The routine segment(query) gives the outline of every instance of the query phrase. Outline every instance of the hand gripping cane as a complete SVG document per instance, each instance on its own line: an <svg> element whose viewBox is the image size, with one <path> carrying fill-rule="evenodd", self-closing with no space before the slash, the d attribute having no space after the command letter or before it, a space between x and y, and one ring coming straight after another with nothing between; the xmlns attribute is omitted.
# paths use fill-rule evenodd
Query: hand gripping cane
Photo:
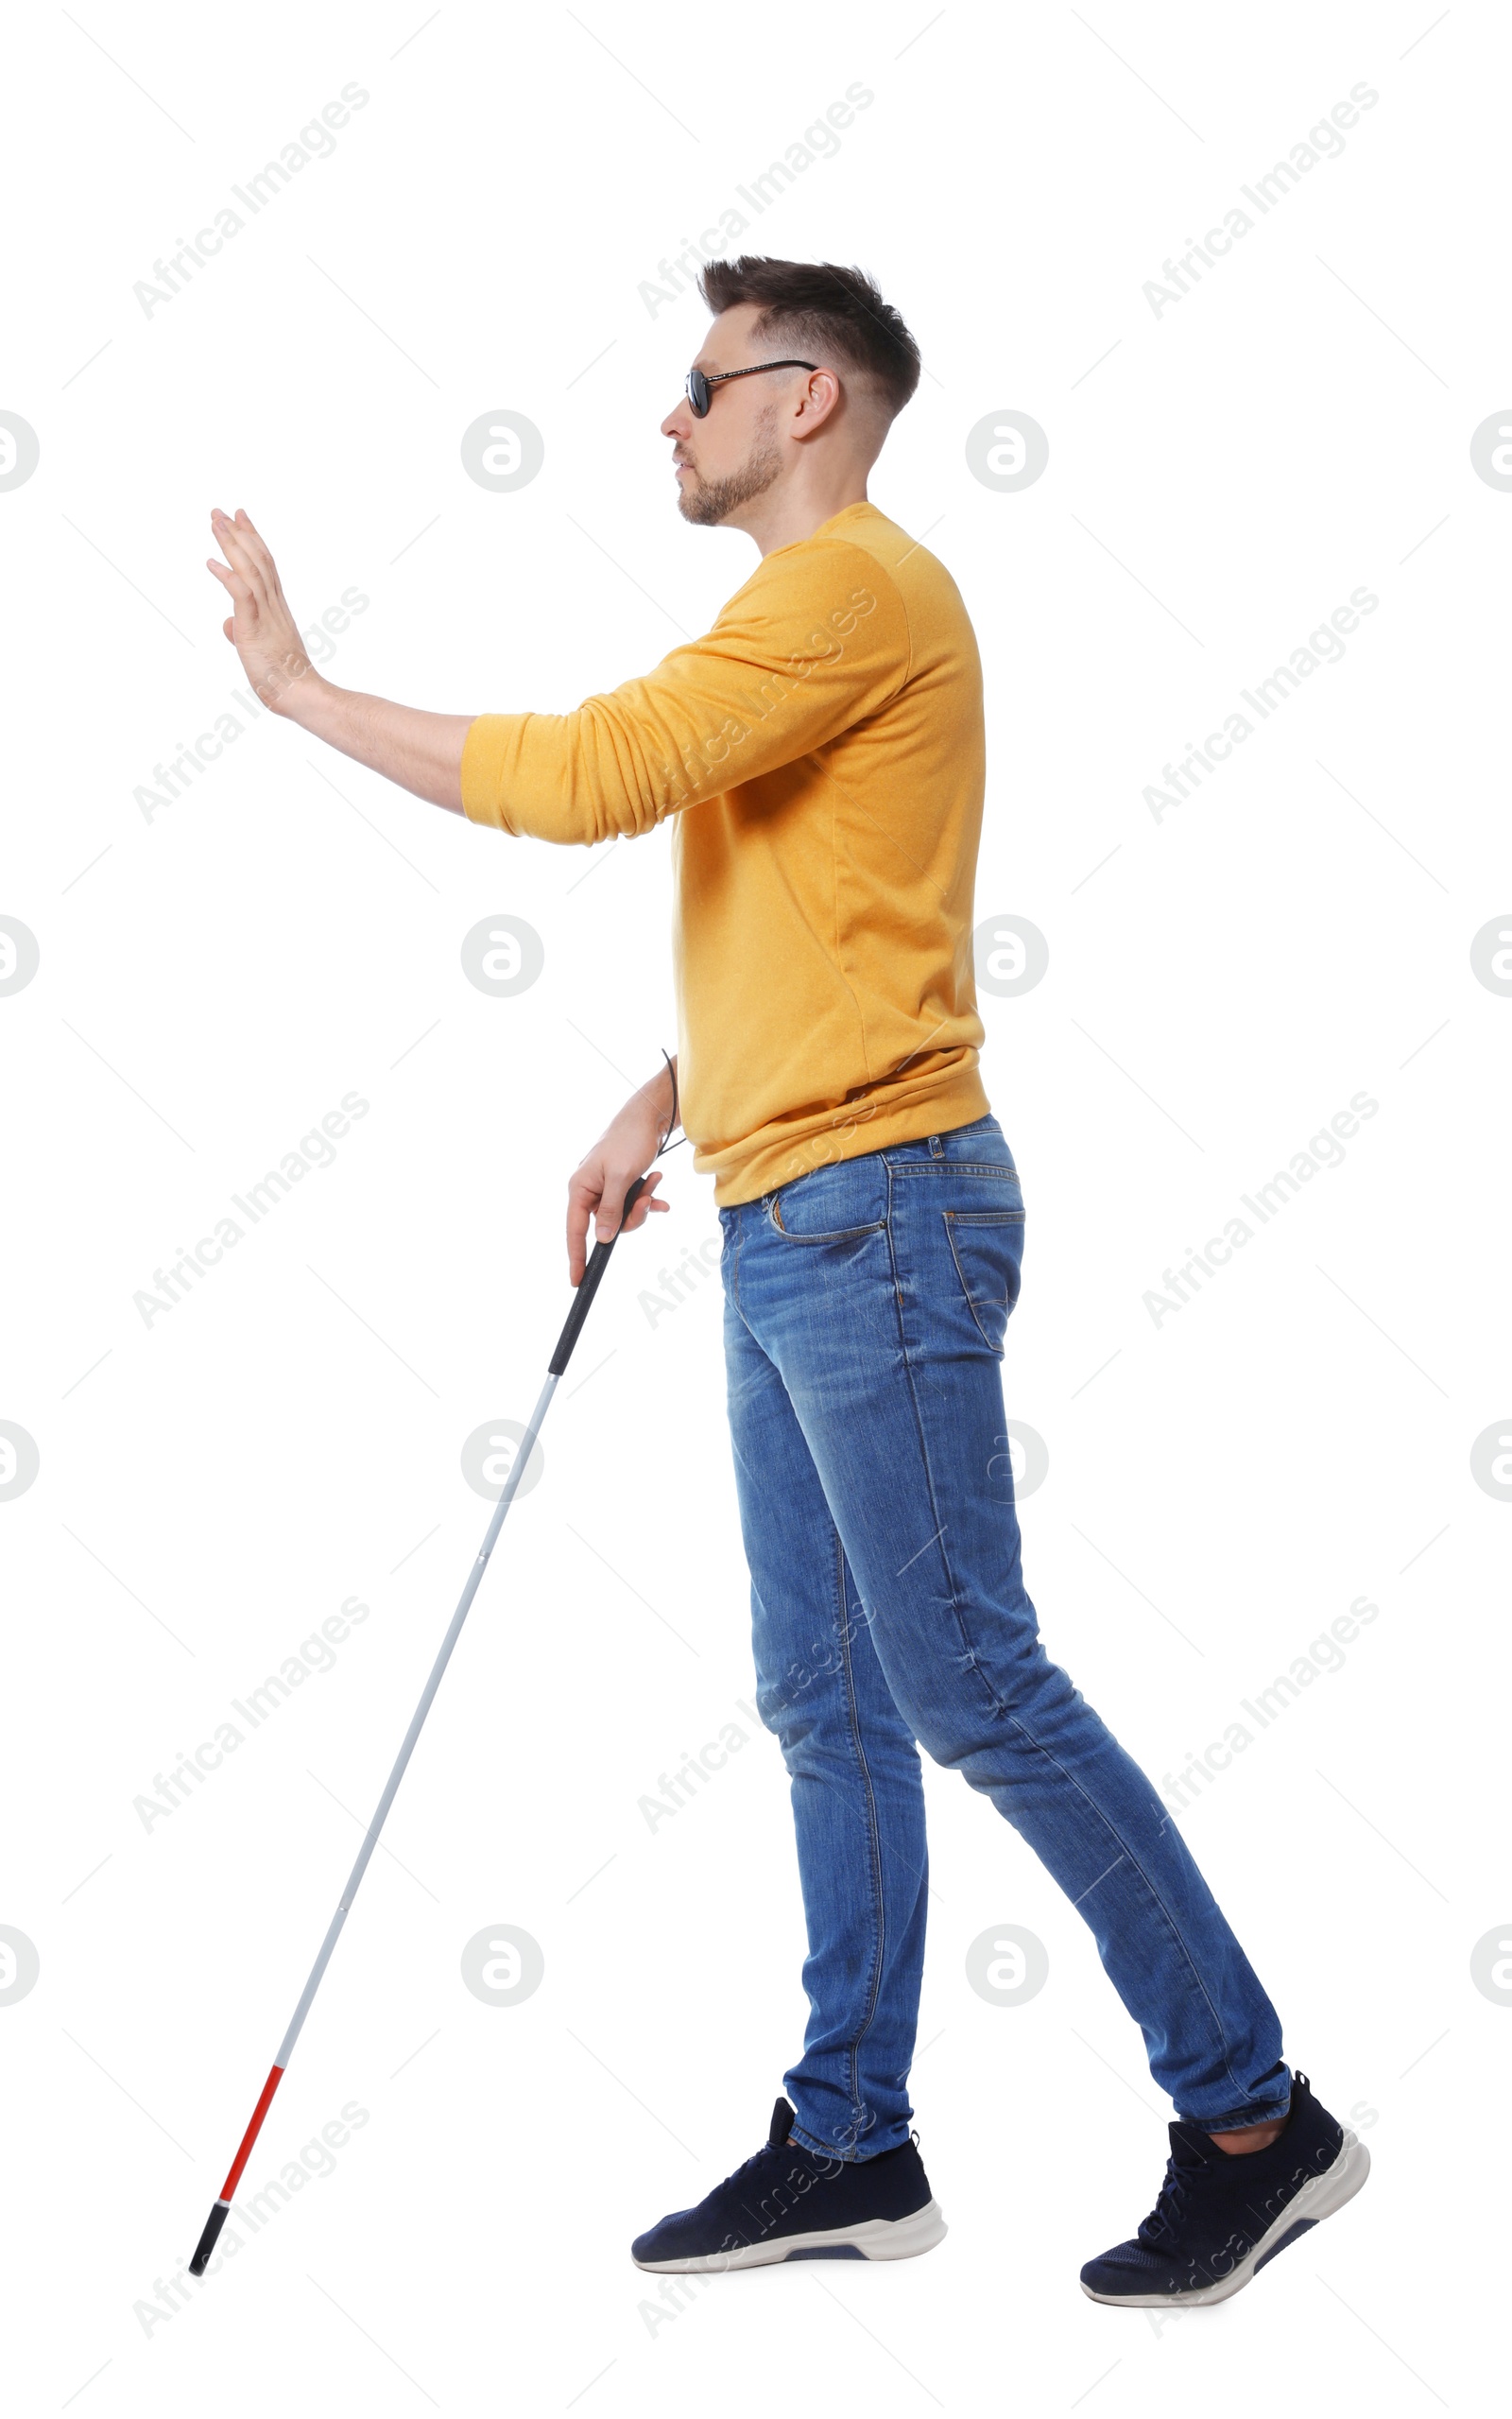
<svg viewBox="0 0 1512 2419"><path fill-rule="evenodd" d="M190 2274L202 2277L231 2207L233 2195L320 1983L442 1678L538 1437L556 1387L570 1359L624 1222L643 1190L644 1177L627 1190L615 1236L595 1243L549 1365L548 1374L512 1463L487 1531L336 1909L220 2193L210 2213L190 2265Z"/></svg>

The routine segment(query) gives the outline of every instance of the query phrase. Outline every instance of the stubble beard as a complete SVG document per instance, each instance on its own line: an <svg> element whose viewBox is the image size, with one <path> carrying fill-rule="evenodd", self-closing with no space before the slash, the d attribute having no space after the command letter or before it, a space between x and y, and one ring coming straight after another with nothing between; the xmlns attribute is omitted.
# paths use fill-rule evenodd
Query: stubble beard
<svg viewBox="0 0 1512 2419"><path fill-rule="evenodd" d="M747 461L739 470L719 480L707 480L695 470L692 490L685 484L679 487L679 509L685 521L697 526L717 526L725 521L730 513L766 491L774 483L782 468L781 449L771 432L773 415L767 415L759 423Z"/></svg>

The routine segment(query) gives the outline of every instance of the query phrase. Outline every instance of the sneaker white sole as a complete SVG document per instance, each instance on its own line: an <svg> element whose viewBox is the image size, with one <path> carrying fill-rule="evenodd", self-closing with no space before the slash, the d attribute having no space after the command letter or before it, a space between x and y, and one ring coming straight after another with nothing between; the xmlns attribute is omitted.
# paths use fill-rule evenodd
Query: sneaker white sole
<svg viewBox="0 0 1512 2419"><path fill-rule="evenodd" d="M810 2256L860 2257L868 2260L894 2260L917 2255L936 2246L949 2231L938 2204L932 2199L924 2207L899 2221L868 2220L850 2227L806 2232L737 2247L725 2252L663 2260L635 2260L636 2266L652 2272L712 2272L782 2263L797 2253Z"/></svg>
<svg viewBox="0 0 1512 2419"><path fill-rule="evenodd" d="M1232 2296L1249 2283L1262 2266L1295 2236L1339 2210L1362 2188L1370 2169L1369 2152L1353 2133L1347 2130L1339 2153L1331 2167L1306 2184L1230 2273L1213 2284L1189 2292L1127 2294L1101 2292L1083 2282L1082 2289L1088 2297L1109 2306L1135 2307L1188 2307L1212 2305Z"/></svg>

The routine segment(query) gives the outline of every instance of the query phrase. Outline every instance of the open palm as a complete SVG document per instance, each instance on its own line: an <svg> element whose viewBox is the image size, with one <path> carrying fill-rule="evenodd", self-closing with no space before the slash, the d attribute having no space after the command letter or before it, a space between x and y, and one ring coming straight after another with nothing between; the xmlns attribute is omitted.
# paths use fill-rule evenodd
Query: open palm
<svg viewBox="0 0 1512 2419"><path fill-rule="evenodd" d="M284 595L272 556L244 510L239 507L233 520L216 509L211 512L212 530L227 560L207 559L207 566L232 596L233 611L223 626L224 634L235 648L249 684L264 703L276 710L293 683L310 675L313 666Z"/></svg>

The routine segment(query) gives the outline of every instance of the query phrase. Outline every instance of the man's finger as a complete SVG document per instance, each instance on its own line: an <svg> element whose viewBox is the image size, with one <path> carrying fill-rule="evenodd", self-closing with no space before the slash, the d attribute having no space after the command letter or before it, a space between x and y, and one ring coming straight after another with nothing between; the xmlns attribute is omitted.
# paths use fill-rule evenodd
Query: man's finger
<svg viewBox="0 0 1512 2419"><path fill-rule="evenodd" d="M586 1265L587 1252L587 1232L595 1196L576 1180L570 1184L566 1226L570 1280L575 1287L580 1280Z"/></svg>
<svg viewBox="0 0 1512 2419"><path fill-rule="evenodd" d="M611 1241L621 1230L631 1233L644 1224L652 1209L666 1210L670 1204L654 1197L662 1180L660 1169L645 1174L643 1189L627 1218L623 1215L624 1198L639 1173L633 1168L622 1174L609 1174L596 1163L576 1169L568 1186L567 1237L570 1277L575 1287L580 1280L586 1265L588 1225L593 1221L595 1243Z"/></svg>
<svg viewBox="0 0 1512 2419"><path fill-rule="evenodd" d="M252 604L252 593L247 581L237 571L207 559L207 565L239 603Z"/></svg>
<svg viewBox="0 0 1512 2419"><path fill-rule="evenodd" d="M671 1204L657 1197L656 1189L662 1182L661 1171L647 1174L642 1192L624 1223L626 1232L633 1232L644 1223L652 1211L657 1209L667 1210Z"/></svg>
<svg viewBox="0 0 1512 2419"><path fill-rule="evenodd" d="M250 592L261 596L265 584L261 568L247 540L246 532L222 514L218 519L212 518L215 535L230 563L244 577Z"/></svg>
<svg viewBox="0 0 1512 2419"><path fill-rule="evenodd" d="M606 1175L595 1214L595 1235L600 1242L612 1239L619 1230L625 1197L639 1172L633 1168L621 1174ZM659 1180L649 1179L647 1184Z"/></svg>
<svg viewBox="0 0 1512 2419"><path fill-rule="evenodd" d="M241 512L238 525L249 556L257 566L270 594L281 596L282 590L275 562L266 544L245 512Z"/></svg>
<svg viewBox="0 0 1512 2419"><path fill-rule="evenodd" d="M237 520L234 525L245 544L249 555L272 584L277 582L276 568L269 549L243 509L238 507Z"/></svg>

